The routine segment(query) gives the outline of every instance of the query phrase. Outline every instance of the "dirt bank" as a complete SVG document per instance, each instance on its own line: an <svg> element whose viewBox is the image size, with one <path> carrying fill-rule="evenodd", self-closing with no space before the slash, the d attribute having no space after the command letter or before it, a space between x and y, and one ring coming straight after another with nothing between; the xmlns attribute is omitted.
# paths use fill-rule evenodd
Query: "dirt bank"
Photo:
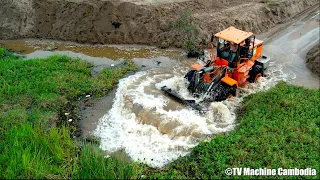
<svg viewBox="0 0 320 180"><path fill-rule="evenodd" d="M246 0L241 1L231 0L181 0L177 1L161 0L121 0L123 1L110 0L22 0L18 2L13 0L2 0L0 11L0 39L33 38L45 38L61 40L68 40L83 43L122 44L146 44L151 45L174 46L181 47L183 34L179 31L175 29L169 28L169 23L175 20L187 9L192 10L193 14L193 19L199 23L200 31L200 37L207 40L207 37L210 32L216 32L228 26L233 25L243 29L260 33L277 24L285 21L309 7L317 4L318 0Z"/></svg>
<svg viewBox="0 0 320 180"><path fill-rule="evenodd" d="M319 43L311 49L307 54L307 67L311 69L311 71L318 75L319 77L320 75L320 45Z"/></svg>

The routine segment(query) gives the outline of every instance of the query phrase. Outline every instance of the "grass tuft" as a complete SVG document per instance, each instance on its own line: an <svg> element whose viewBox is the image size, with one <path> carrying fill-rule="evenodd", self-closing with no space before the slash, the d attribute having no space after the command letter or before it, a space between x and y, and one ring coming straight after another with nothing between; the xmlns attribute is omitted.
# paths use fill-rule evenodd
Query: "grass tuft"
<svg viewBox="0 0 320 180"><path fill-rule="evenodd" d="M69 136L69 131L65 127L58 129L54 128L47 132L40 129L29 123L25 123L18 126L14 127L7 131L3 137L4 139L0 144L0 150L2 153L0 156L0 161L2 165L0 169L1 178L8 178L12 179L19 178L66 178L71 176L71 174L77 170L77 156L76 158L77 151L74 143Z"/></svg>
<svg viewBox="0 0 320 180"><path fill-rule="evenodd" d="M90 145L85 145L82 149L80 159L80 169L75 177L81 179L102 179L100 178L107 179L129 179L137 175L137 167L135 163L129 163L125 158L121 157L110 157L106 158L101 151L101 150L94 146Z"/></svg>

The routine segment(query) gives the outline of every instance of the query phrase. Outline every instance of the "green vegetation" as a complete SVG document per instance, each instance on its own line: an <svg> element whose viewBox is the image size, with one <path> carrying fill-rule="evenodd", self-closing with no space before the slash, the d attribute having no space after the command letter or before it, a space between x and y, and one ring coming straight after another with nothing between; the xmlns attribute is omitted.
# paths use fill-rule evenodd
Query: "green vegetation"
<svg viewBox="0 0 320 180"><path fill-rule="evenodd" d="M111 158L103 163L103 159L97 159L98 155L90 153L90 148L80 148L76 146L76 142L70 138L71 124L67 122L60 123L59 114L60 108L72 101L76 101L83 93L88 94L90 93L99 96L105 94L116 85L120 78L133 71L137 71L137 67L131 62L126 62L122 67L111 69L106 69L96 76L91 78L91 73L92 65L79 59L72 59L65 56L54 56L44 59L19 60L5 49L0 47L0 153L0 178L60 178L81 177L94 178L96 174L87 174L90 168L98 170L96 164L83 164L85 159L95 159L95 162L100 162L99 167L108 170L103 175L107 173L112 174L119 174L123 173L123 177L128 177L132 175L132 171L128 171L132 165L121 166L115 158ZM110 163L118 163L116 168L108 168Z"/></svg>
<svg viewBox="0 0 320 180"><path fill-rule="evenodd" d="M71 101L75 101L84 93L99 96L103 95L115 86L120 78L126 74L136 70L136 66L129 62L118 68L102 70L97 76L91 77L92 65L79 59L73 59L63 56L53 56L46 59L19 60L4 48L0 48L0 165L0 178L60 178L119 179L139 178L143 175L148 178L229 178L225 174L225 169L232 167L269 168L313 168L319 170L320 157L318 151L320 147L319 143L320 107L319 99L320 95L320 90L311 90L286 84L282 82L265 92L256 93L245 98L243 107L239 113L240 126L228 135L218 135L209 142L202 142L192 151L190 155L179 159L165 168L159 169L153 169L141 164L127 162L125 159L117 157L104 158L104 154L95 145L79 143L70 138L72 123L66 122L59 123L61 119L59 115L60 109ZM230 178L260 178L258 177L244 177L230 176ZM319 178L319 176L308 178Z"/></svg>
<svg viewBox="0 0 320 180"><path fill-rule="evenodd" d="M203 54L203 49L199 46L197 45L200 43L199 36L199 24L196 22L192 20L192 11L188 10L185 10L181 16L174 22L171 22L170 26L175 29L179 31L181 33L183 33L184 38L183 40L184 44L183 48L187 51L189 57L197 57L202 54Z"/></svg>
<svg viewBox="0 0 320 180"><path fill-rule="evenodd" d="M90 145L83 146L82 154L80 160L80 167L86 167L80 169L75 178L82 179L129 179L139 174L137 165L133 163L128 163L124 157L116 156L110 158L105 158L101 151L94 147Z"/></svg>

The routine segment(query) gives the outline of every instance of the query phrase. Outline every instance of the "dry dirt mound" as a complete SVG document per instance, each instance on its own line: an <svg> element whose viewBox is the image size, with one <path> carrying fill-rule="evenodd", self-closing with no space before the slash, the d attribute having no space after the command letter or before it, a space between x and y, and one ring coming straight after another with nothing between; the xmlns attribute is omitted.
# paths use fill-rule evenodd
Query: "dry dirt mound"
<svg viewBox="0 0 320 180"><path fill-rule="evenodd" d="M317 0L219 0L181 0L177 1L163 0L71 0L1 0L0 15L0 39L33 38L43 38L76 41L81 43L124 44L143 44L182 47L184 34L179 30L170 27L170 22L176 21L179 16L186 10L191 10L193 13L192 19L199 23L200 35L202 39L208 40L208 35L212 32L216 32L232 25L242 29L260 33L277 24L286 21L303 10L318 3Z"/></svg>
<svg viewBox="0 0 320 180"><path fill-rule="evenodd" d="M310 68L312 72L313 72L319 76L320 76L320 44L318 44L312 48L307 54L307 64L308 68Z"/></svg>

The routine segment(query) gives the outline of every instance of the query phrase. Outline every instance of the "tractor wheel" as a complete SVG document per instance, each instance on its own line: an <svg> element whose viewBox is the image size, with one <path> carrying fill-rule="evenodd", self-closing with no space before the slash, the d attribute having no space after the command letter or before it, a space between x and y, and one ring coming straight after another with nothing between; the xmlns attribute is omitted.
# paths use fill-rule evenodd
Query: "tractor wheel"
<svg viewBox="0 0 320 180"><path fill-rule="evenodd" d="M183 77L188 80L189 83L192 79L194 75L195 71L196 70L191 70Z"/></svg>
<svg viewBox="0 0 320 180"><path fill-rule="evenodd" d="M262 67L259 65L255 65L255 67L254 65L252 69L249 73L249 76L248 81L251 83L255 83L261 76L262 78Z"/></svg>
<svg viewBox="0 0 320 180"><path fill-rule="evenodd" d="M228 89L229 89L229 94L233 96L236 96L237 89L236 85L230 87L230 85Z"/></svg>
<svg viewBox="0 0 320 180"><path fill-rule="evenodd" d="M219 101L223 101L230 97L235 96L236 96L236 86L232 86L232 87L224 83L222 83L218 85L217 88L209 93L207 98L205 98L205 101L208 102Z"/></svg>
<svg viewBox="0 0 320 180"><path fill-rule="evenodd" d="M256 83L259 78L262 77L262 74L260 73L255 76L254 83Z"/></svg>

